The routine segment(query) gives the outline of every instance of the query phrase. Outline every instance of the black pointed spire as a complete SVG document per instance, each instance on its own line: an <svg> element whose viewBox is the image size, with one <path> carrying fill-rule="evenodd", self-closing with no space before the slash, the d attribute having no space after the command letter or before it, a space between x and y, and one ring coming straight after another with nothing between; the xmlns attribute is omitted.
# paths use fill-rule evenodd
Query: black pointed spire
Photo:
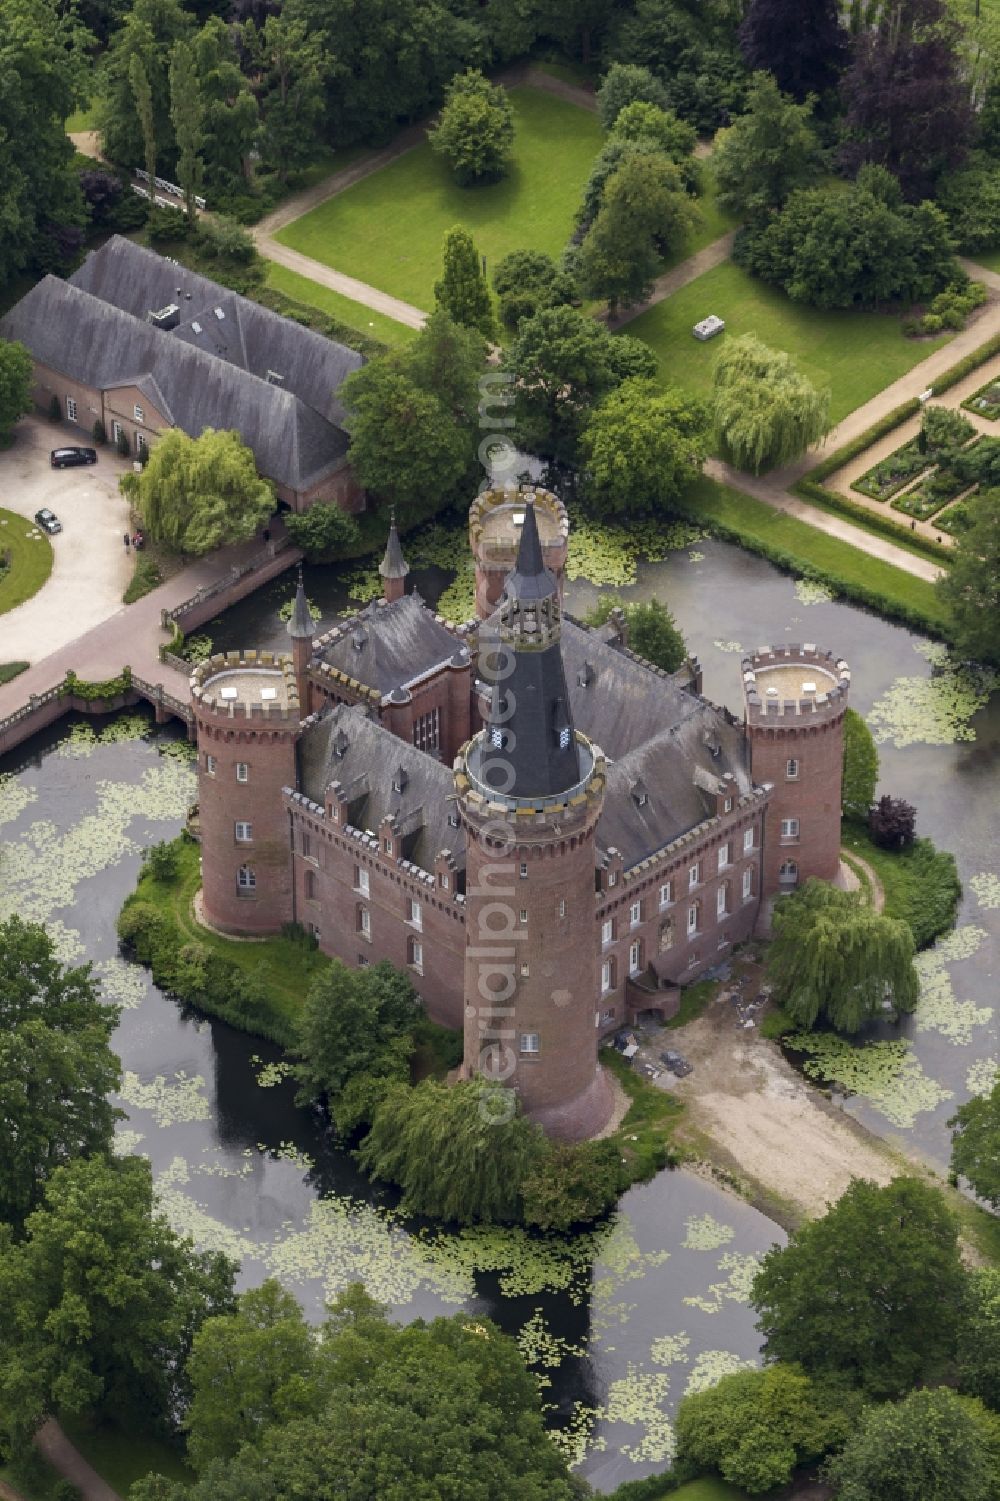
<svg viewBox="0 0 1000 1501"><path fill-rule="evenodd" d="M525 601L550 598L557 593L557 585L554 574L546 568L542 549L533 500L527 501L517 557L514 568L505 583L505 595Z"/></svg>
<svg viewBox="0 0 1000 1501"><path fill-rule="evenodd" d="M383 579L403 579L409 574L409 567L403 555L393 510L390 514L390 528L385 553L378 570Z"/></svg>
<svg viewBox="0 0 1000 1501"><path fill-rule="evenodd" d="M288 633L293 639L300 638L306 638L311 639L314 633L314 622L304 588L302 567L300 563L298 570L298 578L297 587L292 614L288 623Z"/></svg>

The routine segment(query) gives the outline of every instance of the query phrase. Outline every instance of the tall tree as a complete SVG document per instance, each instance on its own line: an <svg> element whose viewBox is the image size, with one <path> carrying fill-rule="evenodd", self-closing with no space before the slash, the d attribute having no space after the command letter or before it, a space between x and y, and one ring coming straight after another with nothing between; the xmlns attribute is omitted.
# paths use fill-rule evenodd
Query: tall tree
<svg viewBox="0 0 1000 1501"><path fill-rule="evenodd" d="M259 123L258 107L247 80L240 69L233 31L217 16L212 16L196 35L193 43L198 87L203 112L200 147L206 183L218 192L242 187L250 172L250 156L255 144Z"/></svg>
<svg viewBox="0 0 1000 1501"><path fill-rule="evenodd" d="M596 96L602 124L607 131L612 131L622 110L637 102L647 103L665 111L669 109L669 99L665 86L650 69L641 65L613 62L605 75Z"/></svg>
<svg viewBox="0 0 1000 1501"><path fill-rule="evenodd" d="M958 1348L959 1385L963 1391L980 1399L995 1412L1000 1411L1000 1269L990 1266L975 1269L968 1275L964 1315L960 1325Z"/></svg>
<svg viewBox="0 0 1000 1501"><path fill-rule="evenodd" d="M143 160L145 148L144 136L132 83L131 65L133 56L140 57L151 90L155 138L162 176L174 173L177 160L177 146L171 115L169 73L171 52L178 41L189 40L194 30L192 17L179 0L135 0L126 12L121 28L115 32L101 68L98 115L104 153L111 161L130 170Z"/></svg>
<svg viewBox="0 0 1000 1501"><path fill-rule="evenodd" d="M352 1077L362 1072L404 1079L408 1077L408 1061L414 1045L412 1031L419 1014L415 993L408 977L385 962L361 971L351 970L336 960L311 983L299 1021L297 1050L300 1060L296 1071L306 1100L339 1094Z"/></svg>
<svg viewBox="0 0 1000 1501"><path fill-rule="evenodd" d="M513 378L515 394L515 417L518 440L530 449L568 463L576 460L580 435L593 405L626 379L633 377L654 378L657 369L655 357L646 345L626 335L614 337L602 325L575 308L566 305L544 309L520 324L518 334L504 358L504 368Z"/></svg>
<svg viewBox="0 0 1000 1501"><path fill-rule="evenodd" d="M444 241L442 277L434 284L436 306L444 310L456 323L476 330L489 340L497 337L496 318L485 272L471 235L459 226L447 231Z"/></svg>
<svg viewBox="0 0 1000 1501"><path fill-rule="evenodd" d="M852 60L842 80L842 95L846 108L844 162L852 170L865 161L883 164L897 176L908 199L915 201L932 195L937 182L964 161L976 125L969 77L963 57L964 33L958 17L943 0L892 0L876 10L876 23L861 30L854 40Z"/></svg>
<svg viewBox="0 0 1000 1501"><path fill-rule="evenodd" d="M966 1178L978 1196L986 1200L995 1208L1000 1207L1000 1079L988 1095L974 1096L960 1106L948 1124L953 1128L951 1167L953 1174Z"/></svg>
<svg viewBox="0 0 1000 1501"><path fill-rule="evenodd" d="M452 80L445 92L445 102L438 120L428 133L432 149L445 160L460 186L496 181L506 175L512 162L514 141L514 115L506 90L501 86L492 84L479 70L470 70Z"/></svg>
<svg viewBox="0 0 1000 1501"><path fill-rule="evenodd" d="M130 57L128 65L128 77L140 125L143 145L143 159L151 196L155 194L156 163L157 159L156 124L152 93L147 72L141 55L137 52Z"/></svg>
<svg viewBox="0 0 1000 1501"><path fill-rule="evenodd" d="M775 909L773 920L774 937L768 955L768 972L777 1002L801 1027L811 1028L821 1021L850 1034L883 1015L887 1002L899 1013L914 1010L919 994L919 980L913 964L914 950L913 933L906 922L877 913L854 893L847 893L818 880L809 880L799 889L786 896Z"/></svg>
<svg viewBox="0 0 1000 1501"><path fill-rule="evenodd" d="M287 11L267 16L260 27L248 20L242 29L242 39L254 66L252 86L256 92L260 116L260 151L265 166L276 171L283 185L291 172L308 164L314 154L314 139L324 111L323 55L319 36L310 32L302 19L294 19Z"/></svg>
<svg viewBox="0 0 1000 1501"><path fill-rule="evenodd" d="M821 1218L807 1222L791 1234L787 1246L768 1251L754 1279L751 1296L766 1343L766 1359L800 1363L812 1375L839 1377L877 1398L897 1396L949 1364L954 1354L966 1281L958 1245L958 1224L938 1189L919 1179L900 1177L883 1187L858 1178Z"/></svg>
<svg viewBox="0 0 1000 1501"><path fill-rule="evenodd" d="M37 1207L53 1171L72 1160L110 1151L118 1112L107 1098L120 1084L120 1063L109 1044L118 1016L116 1007L102 1004L98 987L88 966L72 969L59 963L45 929L14 916L0 925L0 1221L19 1233L28 1214Z"/></svg>
<svg viewBox="0 0 1000 1501"><path fill-rule="evenodd" d="M631 517L654 511L670 510L699 472L708 452L709 421L704 403L674 387L664 389L651 380L627 380L595 407L582 432L580 446L584 469L584 489L590 504L599 514Z"/></svg>
<svg viewBox="0 0 1000 1501"><path fill-rule="evenodd" d="M6 1356L0 1374L0 1409L9 1444L22 1445L48 1411L79 1413L88 1409L148 1428L172 1428L187 1406L189 1387L185 1368L193 1338L205 1317L231 1309L234 1265L218 1253L196 1253L175 1235L155 1204L149 1161L135 1156L109 1160L97 1157L58 1168L46 1185L43 1204L26 1221L26 1237L20 1244L0 1243L0 1331Z"/></svg>
<svg viewBox="0 0 1000 1501"><path fill-rule="evenodd" d="M780 89L802 102L811 94L821 94L835 86L848 57L848 34L841 25L840 7L834 0L751 0L739 30L739 41L747 66L754 70L766 70L773 74Z"/></svg>
<svg viewBox="0 0 1000 1501"><path fill-rule="evenodd" d="M845 819L865 822L874 800L879 771L879 758L874 739L863 718L857 711L848 708L845 715L842 778L842 813Z"/></svg>
<svg viewBox="0 0 1000 1501"><path fill-rule="evenodd" d="M202 183L203 163L201 152L203 141L204 107L193 46L186 42L178 42L171 53L169 76L171 105L170 112L178 149L177 176L183 192L189 224L194 224L197 215L196 198Z"/></svg>
<svg viewBox="0 0 1000 1501"><path fill-rule="evenodd" d="M469 452L467 438L435 396L425 391L388 360L376 360L348 377L342 388L342 398L348 410L347 427L350 434L350 458L355 471L362 484L381 499L395 506L402 519L416 520L442 506L469 472Z"/></svg>
<svg viewBox="0 0 1000 1501"><path fill-rule="evenodd" d="M595 608L585 619L589 626L603 626L616 610L622 612L627 628L629 648L639 656L668 672L672 673L682 666L689 654L685 640L670 611L658 598L627 603L615 595L604 594L599 600Z"/></svg>
<svg viewBox="0 0 1000 1501"><path fill-rule="evenodd" d="M716 439L725 457L739 467L757 474L800 456L829 430L830 390L817 390L802 374L788 354L767 348L753 334L726 340L715 367L714 418Z"/></svg>
<svg viewBox="0 0 1000 1501"><path fill-rule="evenodd" d="M1000 489L982 491L969 508L969 525L956 535L951 566L938 582L937 588L950 614L956 651L960 657L996 666L1000 664L1000 631L996 625L1000 615Z"/></svg>
<svg viewBox="0 0 1000 1501"><path fill-rule="evenodd" d="M605 183L598 212L579 250L579 270L582 288L592 296L606 298L611 311L635 305L649 295L664 258L681 247L699 218L698 210L686 191L678 168L667 156L657 153L629 155Z"/></svg>
<svg viewBox="0 0 1000 1501"><path fill-rule="evenodd" d="M728 128L719 132L712 158L720 204L738 215L765 214L782 206L794 190L807 186L817 175L819 162L818 142L811 123L812 101L800 104L781 91L770 73L755 73L747 95L747 110Z"/></svg>
<svg viewBox="0 0 1000 1501"><path fill-rule="evenodd" d="M119 483L123 493L134 502L141 515L147 535L176 552L200 556L230 542L250 540L271 514L275 505L273 486L258 475L253 454L235 431L207 429L195 440L176 428L163 433L152 448L148 462L140 475L126 474Z"/></svg>
<svg viewBox="0 0 1000 1501"><path fill-rule="evenodd" d="M32 397L33 363L28 350L19 342L0 339L0 448L9 442L13 426L21 417L31 412L33 405Z"/></svg>
<svg viewBox="0 0 1000 1501"><path fill-rule="evenodd" d="M963 1398L944 1388L911 1392L899 1403L867 1408L840 1454L827 1467L839 1501L956 1501L993 1501L996 1496L997 1419L973 1399Z"/></svg>

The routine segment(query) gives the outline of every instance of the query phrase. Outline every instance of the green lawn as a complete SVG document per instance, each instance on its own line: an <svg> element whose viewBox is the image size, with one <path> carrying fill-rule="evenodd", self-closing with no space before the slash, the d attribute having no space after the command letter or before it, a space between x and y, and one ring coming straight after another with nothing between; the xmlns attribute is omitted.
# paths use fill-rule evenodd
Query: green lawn
<svg viewBox="0 0 1000 1501"><path fill-rule="evenodd" d="M791 353L809 379L832 390L831 418L834 424L914 366L952 337L916 341L904 339L898 318L876 313L818 311L790 301L784 294L765 286L728 261L694 281L624 327L623 331L642 339L654 350L665 378L705 395L710 391L714 362L723 339L730 335L756 334L768 345ZM694 323L713 313L725 319L728 332L704 345L690 333Z"/></svg>
<svg viewBox="0 0 1000 1501"><path fill-rule="evenodd" d="M521 86L510 91L517 127L514 168L503 182L479 188L459 189L448 170L426 143L302 217L277 234L278 241L427 310L433 305L433 285L439 274L444 232L459 223L471 230L490 267L512 250L531 247L558 257L568 241L584 185L604 136L598 118L589 112L539 90Z"/></svg>
<svg viewBox="0 0 1000 1501"><path fill-rule="evenodd" d="M5 509L0 509L0 558L8 559L8 567L0 576L0 615L32 597L47 580L52 570L53 553L50 541L44 533L31 535L39 530L22 516Z"/></svg>
<svg viewBox="0 0 1000 1501"><path fill-rule="evenodd" d="M65 129L67 134L80 133L97 129L97 121L98 101L94 99L84 107L74 112L65 122Z"/></svg>
<svg viewBox="0 0 1000 1501"><path fill-rule="evenodd" d="M974 263L994 272L1000 272L1000 248L988 251L977 252L969 257Z"/></svg>
<svg viewBox="0 0 1000 1501"><path fill-rule="evenodd" d="M805 571L811 568L832 574L851 585L871 590L895 605L918 610L942 627L947 619L934 585L869 555L856 548L762 502L703 476L691 488L686 496L689 513L737 530L752 551L754 543L786 553Z"/></svg>
<svg viewBox="0 0 1000 1501"><path fill-rule="evenodd" d="M171 1479L189 1483L193 1480L193 1474L184 1463L177 1450L154 1438L133 1436L113 1426L103 1425L96 1429L80 1421L62 1418L61 1423L68 1436L92 1466L120 1496L125 1497L133 1483L152 1472L159 1473Z"/></svg>
<svg viewBox="0 0 1000 1501"><path fill-rule="evenodd" d="M746 1501L746 1493L737 1489L720 1479L707 1477L689 1483L676 1490L669 1493L670 1501Z"/></svg>
<svg viewBox="0 0 1000 1501"><path fill-rule="evenodd" d="M404 345L416 336L417 331L282 266L269 262L267 266L267 284L289 297L316 308L359 332L391 346Z"/></svg>

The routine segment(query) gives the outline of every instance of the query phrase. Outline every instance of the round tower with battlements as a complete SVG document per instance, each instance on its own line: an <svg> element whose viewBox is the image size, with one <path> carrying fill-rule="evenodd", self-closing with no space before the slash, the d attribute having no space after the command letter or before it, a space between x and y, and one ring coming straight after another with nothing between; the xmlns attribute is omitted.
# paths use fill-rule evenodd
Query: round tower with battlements
<svg viewBox="0 0 1000 1501"><path fill-rule="evenodd" d="M790 890L812 876L832 881L838 873L841 838L841 797L844 719L848 703L850 673L846 662L812 644L760 649L742 660L746 729L751 755L751 772L755 784L773 784L774 792L767 811L763 855L762 895L765 900Z"/></svg>
<svg viewBox="0 0 1000 1501"><path fill-rule="evenodd" d="M197 733L202 854L202 897L205 920L225 933L263 935L277 933L292 917L292 862L290 857L288 820L281 789L296 786L296 746L301 720L299 689L293 659L268 652L219 653L197 667L191 679L191 695Z"/></svg>
<svg viewBox="0 0 1000 1501"><path fill-rule="evenodd" d="M560 605L557 581L546 565L533 505L527 503L518 554L494 619L481 637L479 669L492 690L484 729L461 749L454 765L457 799L466 834L466 890L465 1041L463 1073L518 1092L524 1111L554 1136L575 1141L592 1135L605 1124L612 1110L611 1086L599 1064L595 1003L598 959L595 941L595 834L605 795L605 761L599 749L574 729L560 650Z"/></svg>
<svg viewBox="0 0 1000 1501"><path fill-rule="evenodd" d="M493 488L480 493L471 505L469 521L470 545L476 567L476 609L478 618L485 619L493 612L503 592L506 578L515 565L528 503L533 506L544 565L554 575L561 598L568 547L569 523L564 503L550 491L530 486Z"/></svg>

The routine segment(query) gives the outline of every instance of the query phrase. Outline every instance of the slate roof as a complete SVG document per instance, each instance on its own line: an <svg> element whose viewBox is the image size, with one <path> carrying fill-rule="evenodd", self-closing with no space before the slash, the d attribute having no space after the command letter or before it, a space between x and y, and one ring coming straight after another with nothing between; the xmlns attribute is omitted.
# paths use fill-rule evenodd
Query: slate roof
<svg viewBox="0 0 1000 1501"><path fill-rule="evenodd" d="M426 871L433 871L435 857L446 848L455 857L457 869L465 869L465 831L448 823L448 816L455 810L453 772L369 718L359 706L339 705L305 730L298 743L298 790L313 801L322 804L330 782L340 781L348 798L350 824L377 834L382 820L388 814L394 814L402 836L403 856ZM406 772L403 791L394 790L393 782L400 767ZM338 755L338 743L344 748Z"/></svg>
<svg viewBox="0 0 1000 1501"><path fill-rule="evenodd" d="M383 697L450 661L464 647L457 637L438 621L417 594L410 594L392 603L375 601L344 626L342 635L328 644L321 644L317 654L320 659L377 691Z"/></svg>
<svg viewBox="0 0 1000 1501"><path fill-rule="evenodd" d="M699 700L665 676L602 640L598 635L564 616L562 623L562 650L573 718L576 728L601 747L608 758L618 760L669 726L679 724L699 713ZM578 681L589 663L589 683L585 686Z"/></svg>
<svg viewBox="0 0 1000 1501"><path fill-rule="evenodd" d="M69 283L50 275L38 283L0 321L0 336L23 341L36 361L100 391L134 384L169 422L196 437L207 427L238 430L253 450L260 472L295 491L306 490L342 464L348 445L339 401L331 393L347 373L361 364L360 356L116 236L91 255ZM192 282L209 301L190 319L213 333L199 342L188 326L164 331L145 321L145 313L176 299L176 286ZM285 364L286 383L277 386L262 377ZM229 345L218 348L222 328ZM213 313L216 305L226 314L221 321Z"/></svg>

